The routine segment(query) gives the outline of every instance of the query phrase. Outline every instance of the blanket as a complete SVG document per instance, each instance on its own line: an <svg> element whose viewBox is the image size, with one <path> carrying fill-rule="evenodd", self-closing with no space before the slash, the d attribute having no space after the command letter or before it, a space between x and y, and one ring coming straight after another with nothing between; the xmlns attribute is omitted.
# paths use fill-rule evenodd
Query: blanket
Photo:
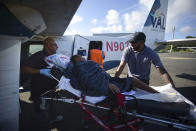
<svg viewBox="0 0 196 131"><path fill-rule="evenodd" d="M80 90L86 95L88 94L90 96L97 96L108 95L108 86L110 78L110 75L104 71L104 70L100 68L98 64L92 61L83 61L85 62L80 62L76 63L74 67L73 68L73 74L75 78L78 82L80 86Z"/></svg>
<svg viewBox="0 0 196 131"><path fill-rule="evenodd" d="M71 63L69 64L65 70L57 71L60 69L52 69L52 75L53 75L60 80L61 77L64 76L69 79L70 79L70 83L73 88L78 90L82 92L83 95L92 96L107 96L109 92L108 86L110 82L111 83L117 86L120 90L122 92L130 91L132 88L132 78L113 78L106 72L96 63L92 61L87 61L83 62L79 62L75 65L74 65Z"/></svg>

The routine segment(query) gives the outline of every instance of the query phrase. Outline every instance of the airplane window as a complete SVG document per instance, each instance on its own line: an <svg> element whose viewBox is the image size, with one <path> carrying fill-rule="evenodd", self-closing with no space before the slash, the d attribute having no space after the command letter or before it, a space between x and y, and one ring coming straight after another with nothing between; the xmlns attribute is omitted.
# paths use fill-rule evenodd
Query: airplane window
<svg viewBox="0 0 196 131"><path fill-rule="evenodd" d="M29 50L29 56L30 56L35 53L42 50L43 49L43 45L30 45Z"/></svg>

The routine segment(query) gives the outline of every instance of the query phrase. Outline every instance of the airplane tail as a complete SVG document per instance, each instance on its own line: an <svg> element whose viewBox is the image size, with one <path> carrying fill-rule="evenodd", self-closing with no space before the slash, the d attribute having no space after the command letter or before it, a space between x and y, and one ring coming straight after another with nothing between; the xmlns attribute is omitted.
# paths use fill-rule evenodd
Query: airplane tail
<svg viewBox="0 0 196 131"><path fill-rule="evenodd" d="M143 28L143 31L146 35L146 45L150 46L153 49L155 49L158 45L155 43L159 41L163 41L165 38L165 34L166 20L167 14L168 0L155 0L153 5L148 16Z"/></svg>

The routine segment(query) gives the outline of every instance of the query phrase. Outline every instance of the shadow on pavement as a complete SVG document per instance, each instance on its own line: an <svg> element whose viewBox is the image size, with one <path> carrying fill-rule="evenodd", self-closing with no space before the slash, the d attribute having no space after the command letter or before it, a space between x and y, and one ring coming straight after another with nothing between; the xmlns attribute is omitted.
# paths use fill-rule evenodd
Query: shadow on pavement
<svg viewBox="0 0 196 131"><path fill-rule="evenodd" d="M32 103L28 103L23 101L20 101L21 112L19 116L19 125L20 131L28 131L26 130L30 131L37 130L37 131L42 130L38 127L40 127L39 123L36 118L35 115L35 113L33 109L34 109L33 106L33 104Z"/></svg>
<svg viewBox="0 0 196 131"><path fill-rule="evenodd" d="M82 126L81 121L82 116L84 115L80 108L79 108L77 104L68 104L60 102L55 102L55 106L57 110L57 115L63 115L63 120L49 125L45 124L46 123L42 120L39 119L43 119L34 111L33 103L29 103L22 101L20 101L21 110L19 122L19 130L22 131L44 131L46 130L45 126L43 126L44 124L48 126L53 131L78 131L82 130ZM48 113L47 111L46 113Z"/></svg>
<svg viewBox="0 0 196 131"><path fill-rule="evenodd" d="M178 91L184 96L191 101L196 105L196 95L195 94L196 90L196 86L192 86L194 87L183 87L177 88L177 92Z"/></svg>
<svg viewBox="0 0 196 131"><path fill-rule="evenodd" d="M187 73L183 73L175 76L181 78L182 78L194 81L196 81L196 75L186 74Z"/></svg>

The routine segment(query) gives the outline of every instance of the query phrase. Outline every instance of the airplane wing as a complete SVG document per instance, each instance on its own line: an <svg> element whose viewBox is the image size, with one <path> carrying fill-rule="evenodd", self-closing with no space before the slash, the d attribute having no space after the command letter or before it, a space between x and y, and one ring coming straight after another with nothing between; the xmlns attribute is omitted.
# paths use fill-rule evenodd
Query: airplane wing
<svg viewBox="0 0 196 131"><path fill-rule="evenodd" d="M39 35L45 35L49 36L54 35L63 35L64 32L68 26L72 18L79 6L82 0L0 0L0 2L1 2L7 5L18 5L34 9L40 12L42 16L46 26L46 29Z"/></svg>
<svg viewBox="0 0 196 131"><path fill-rule="evenodd" d="M178 39L163 41L159 42L155 42L159 45L160 44L166 44L179 45L185 45L183 44L187 45L196 44L196 38L189 38L185 39Z"/></svg>

